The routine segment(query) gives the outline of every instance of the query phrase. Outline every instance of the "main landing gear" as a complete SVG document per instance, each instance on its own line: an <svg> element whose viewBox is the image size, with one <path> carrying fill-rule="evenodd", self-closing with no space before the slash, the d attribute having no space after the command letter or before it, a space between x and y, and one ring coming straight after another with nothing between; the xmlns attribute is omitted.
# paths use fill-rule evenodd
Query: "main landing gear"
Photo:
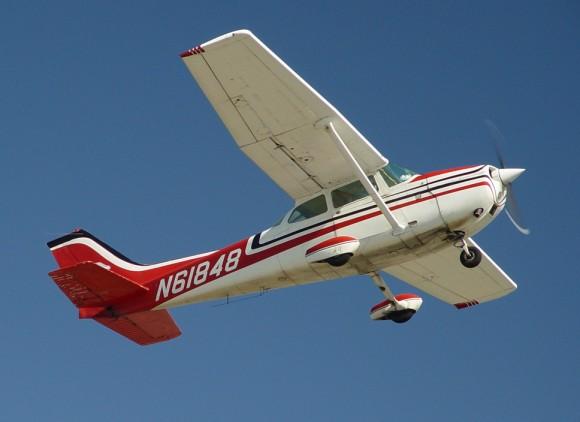
<svg viewBox="0 0 580 422"><path fill-rule="evenodd" d="M457 231L450 234L450 239L454 241L453 246L463 249L460 254L460 263L467 268L472 268L477 267L480 263L482 259L482 255L481 251L477 248L473 246L468 246L465 240L465 233L461 231Z"/></svg>
<svg viewBox="0 0 580 422"><path fill-rule="evenodd" d="M414 294L400 294L395 296L377 271L369 274L375 284L387 299L370 308L370 315L371 319L376 320L390 320L396 323L403 323L409 321L420 307L422 303L422 299Z"/></svg>

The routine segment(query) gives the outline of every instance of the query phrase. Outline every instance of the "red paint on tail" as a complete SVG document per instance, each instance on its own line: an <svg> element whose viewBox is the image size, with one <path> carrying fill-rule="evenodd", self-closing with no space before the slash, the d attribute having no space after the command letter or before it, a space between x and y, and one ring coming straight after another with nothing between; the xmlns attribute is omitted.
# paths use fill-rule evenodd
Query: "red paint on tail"
<svg viewBox="0 0 580 422"><path fill-rule="evenodd" d="M168 312L164 310L158 311L151 311L151 291L147 282L153 280L158 273L165 273L173 268L171 264L157 266L149 270L144 266L135 263L83 230L76 230L71 233L48 243L60 268L49 274L60 289L79 310L79 319L90 318L141 345L146 345L173 339L181 334L179 329Z"/></svg>

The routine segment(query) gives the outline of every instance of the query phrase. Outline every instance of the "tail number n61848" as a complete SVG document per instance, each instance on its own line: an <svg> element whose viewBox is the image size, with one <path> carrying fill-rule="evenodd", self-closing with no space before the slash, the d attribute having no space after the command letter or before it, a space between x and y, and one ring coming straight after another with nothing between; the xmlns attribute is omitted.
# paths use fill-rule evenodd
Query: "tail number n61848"
<svg viewBox="0 0 580 422"><path fill-rule="evenodd" d="M175 295L191 288L205 283L209 278L214 279L218 278L224 273L228 273L237 269L241 255L241 249L237 248L228 253L220 255L213 265L211 261L204 261L189 268L170 275L160 280L157 290L156 297L156 301L167 298L170 294Z"/></svg>

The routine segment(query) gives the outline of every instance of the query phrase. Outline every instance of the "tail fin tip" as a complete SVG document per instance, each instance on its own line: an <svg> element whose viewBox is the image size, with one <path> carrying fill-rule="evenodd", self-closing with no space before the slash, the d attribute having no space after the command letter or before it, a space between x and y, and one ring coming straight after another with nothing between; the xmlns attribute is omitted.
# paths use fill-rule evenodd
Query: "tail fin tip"
<svg viewBox="0 0 580 422"><path fill-rule="evenodd" d="M76 256L70 246L74 246L75 243L84 243L90 247L90 242L83 242L83 238L90 241L104 249L115 257L129 264L141 266L142 264L136 262L130 259L109 245L87 231L81 228L77 228L71 232L48 242L47 245L52 252L55 258L61 267L73 265L87 260L80 256ZM66 245L69 241L71 245ZM70 248L70 252L66 250ZM93 246L91 249L95 249Z"/></svg>

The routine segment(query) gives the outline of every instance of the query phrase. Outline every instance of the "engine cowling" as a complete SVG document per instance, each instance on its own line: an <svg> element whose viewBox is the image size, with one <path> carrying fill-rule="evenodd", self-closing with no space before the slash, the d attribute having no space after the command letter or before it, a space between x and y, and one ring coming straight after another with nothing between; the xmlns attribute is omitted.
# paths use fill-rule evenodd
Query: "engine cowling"
<svg viewBox="0 0 580 422"><path fill-rule="evenodd" d="M391 320L397 323L402 323L407 321L418 311L422 304L422 298L414 294L408 293L404 294L394 295L397 300L397 305L392 301L387 299L373 306L370 311L370 317L374 320Z"/></svg>
<svg viewBox="0 0 580 422"><path fill-rule="evenodd" d="M341 266L347 263L349 259L353 256L360 247L360 243L358 239L348 236L337 236L319 243L311 247L306 252L305 257L308 263L327 263L333 266Z"/></svg>

